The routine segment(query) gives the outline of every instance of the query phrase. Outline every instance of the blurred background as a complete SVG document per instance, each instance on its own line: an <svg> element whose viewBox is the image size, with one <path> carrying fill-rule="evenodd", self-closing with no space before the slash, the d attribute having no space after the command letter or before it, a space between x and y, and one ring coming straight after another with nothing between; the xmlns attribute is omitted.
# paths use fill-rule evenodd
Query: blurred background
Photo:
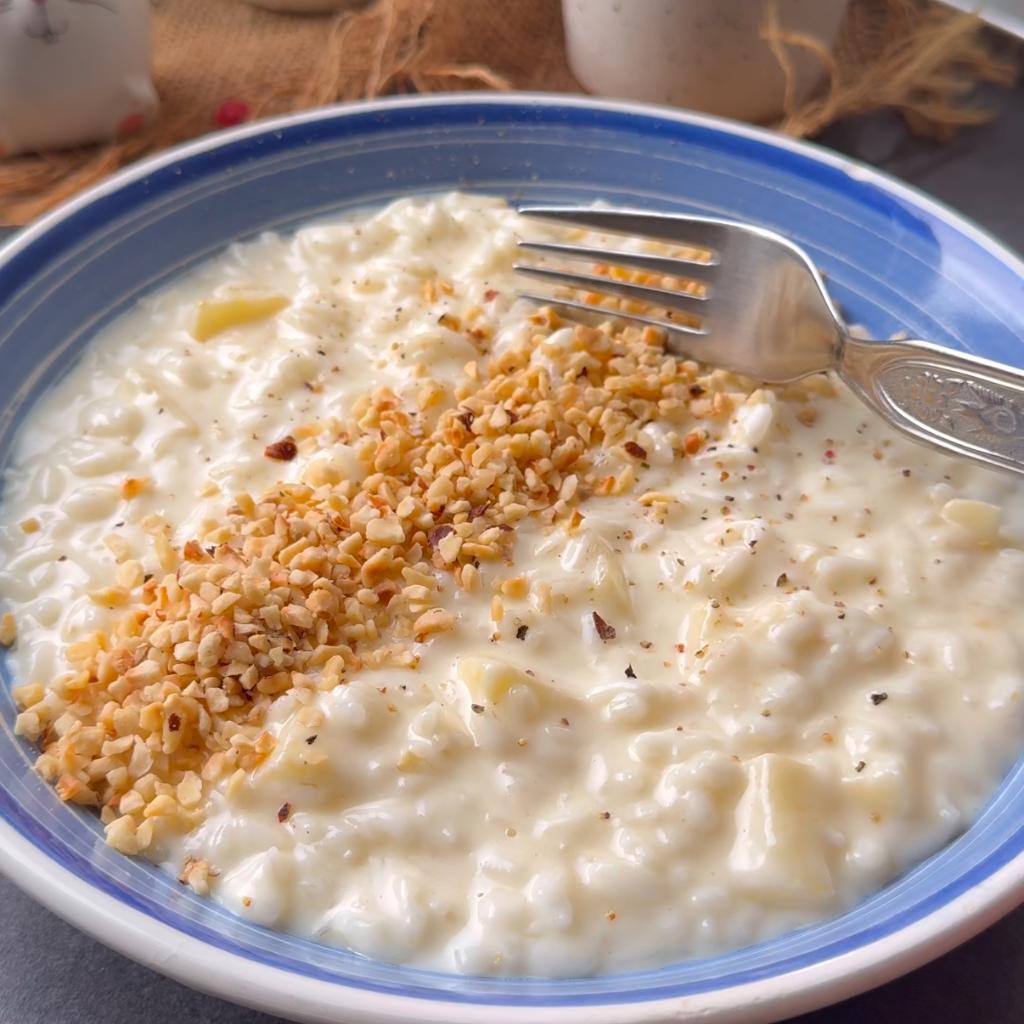
<svg viewBox="0 0 1024 1024"><path fill-rule="evenodd" d="M791 136L818 137L843 121L881 112L895 117L909 134L941 146L954 145L958 130L986 123L1001 107L986 87L1010 87L1018 80L1024 0L982 0L982 17L932 0L514 0L505 3L453 0L105 0L5 0L0 5L0 221L16 226L140 156L175 143L260 117L387 94L482 89L576 92L666 104L776 127Z"/></svg>

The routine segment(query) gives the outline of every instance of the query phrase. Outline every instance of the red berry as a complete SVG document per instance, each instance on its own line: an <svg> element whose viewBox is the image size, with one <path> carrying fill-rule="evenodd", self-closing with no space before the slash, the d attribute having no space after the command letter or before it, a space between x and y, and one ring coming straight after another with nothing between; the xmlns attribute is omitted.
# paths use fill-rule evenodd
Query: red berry
<svg viewBox="0 0 1024 1024"><path fill-rule="evenodd" d="M117 129L117 134L122 137L134 135L141 131L145 123L145 118L143 114L137 112L124 117L119 123Z"/></svg>
<svg viewBox="0 0 1024 1024"><path fill-rule="evenodd" d="M251 115L251 108L245 101L238 99L229 99L220 105L215 114L215 122L222 127L227 127L236 125L248 120Z"/></svg>

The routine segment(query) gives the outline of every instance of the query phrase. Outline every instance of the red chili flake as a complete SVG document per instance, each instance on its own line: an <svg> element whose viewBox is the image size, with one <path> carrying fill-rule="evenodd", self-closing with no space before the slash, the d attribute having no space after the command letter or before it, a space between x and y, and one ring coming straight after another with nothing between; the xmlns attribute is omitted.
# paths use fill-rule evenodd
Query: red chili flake
<svg viewBox="0 0 1024 1024"><path fill-rule="evenodd" d="M870 695L870 699L873 705L879 705L888 699L888 694L885 692L872 692Z"/></svg>
<svg viewBox="0 0 1024 1024"><path fill-rule="evenodd" d="M599 637L603 641L614 640L616 636L616 630L595 610L592 614L592 618L595 629Z"/></svg>
<svg viewBox="0 0 1024 1024"><path fill-rule="evenodd" d="M685 653L685 645L681 643L674 644L675 651L680 654Z"/></svg>
<svg viewBox="0 0 1024 1024"><path fill-rule="evenodd" d="M295 458L297 454L297 447L293 437L288 435L282 439L267 446L264 452L266 457L282 461L289 461Z"/></svg>
<svg viewBox="0 0 1024 1024"><path fill-rule="evenodd" d="M277 815L278 822L284 823L290 817L292 810L292 806L289 802L285 802L278 810Z"/></svg>
<svg viewBox="0 0 1024 1024"><path fill-rule="evenodd" d="M689 394L693 397L700 397L705 393L705 389L699 385L692 385L689 389Z"/></svg>
<svg viewBox="0 0 1024 1024"><path fill-rule="evenodd" d="M524 641L527 636L529 628L526 624L522 624L517 627L515 635L517 640Z"/></svg>
<svg viewBox="0 0 1024 1024"><path fill-rule="evenodd" d="M624 443L623 447L626 452L633 457L639 460L646 460L648 452L642 446L631 440Z"/></svg>
<svg viewBox="0 0 1024 1024"><path fill-rule="evenodd" d="M830 463L834 461L835 457L835 451L832 449L826 449L823 454L823 459L826 463Z"/></svg>
<svg viewBox="0 0 1024 1024"><path fill-rule="evenodd" d="M181 724L181 719L179 715L175 713L171 713L168 717L167 721L169 732L176 732L180 730Z"/></svg>
<svg viewBox="0 0 1024 1024"><path fill-rule="evenodd" d="M436 547L445 537L454 532L454 528L450 525L444 524L433 528L428 535L428 541L432 547Z"/></svg>
<svg viewBox="0 0 1024 1024"><path fill-rule="evenodd" d="M491 301L499 295L499 293L496 289L488 288L484 293L484 301L487 302Z"/></svg>
<svg viewBox="0 0 1024 1024"><path fill-rule="evenodd" d="M234 98L226 101L219 106L215 114L215 123L222 128L237 125L249 119L251 115L251 108L247 102Z"/></svg>
<svg viewBox="0 0 1024 1024"><path fill-rule="evenodd" d="M462 410L454 417L461 423L462 423L466 430L470 430L475 418L474 414L469 410Z"/></svg>

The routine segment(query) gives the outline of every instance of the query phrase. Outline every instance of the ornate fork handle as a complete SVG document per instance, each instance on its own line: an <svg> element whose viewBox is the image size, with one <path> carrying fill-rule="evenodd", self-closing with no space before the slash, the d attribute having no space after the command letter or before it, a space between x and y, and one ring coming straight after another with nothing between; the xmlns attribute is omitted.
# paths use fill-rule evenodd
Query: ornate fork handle
<svg viewBox="0 0 1024 1024"><path fill-rule="evenodd" d="M893 342L867 342L846 338L839 359L839 372L850 385L896 428L913 437L951 453L969 456L990 465L1024 474L1024 372L919 341Z"/></svg>

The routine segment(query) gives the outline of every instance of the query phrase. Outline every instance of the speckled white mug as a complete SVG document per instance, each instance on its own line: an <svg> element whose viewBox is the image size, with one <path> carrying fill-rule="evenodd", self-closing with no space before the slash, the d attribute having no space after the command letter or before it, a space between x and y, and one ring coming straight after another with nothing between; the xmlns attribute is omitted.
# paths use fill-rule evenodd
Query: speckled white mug
<svg viewBox="0 0 1024 1024"><path fill-rule="evenodd" d="M150 16L148 0L0 0L0 155L59 148L113 138L138 131L158 107L157 95L150 77Z"/></svg>
<svg viewBox="0 0 1024 1024"><path fill-rule="evenodd" d="M782 113L786 77L761 32L770 7L774 5L781 29L805 33L831 47L839 30L849 0L562 0L569 63L579 82L597 95L665 103L758 123L770 122ZM791 47L789 51L796 77L796 99L805 98L821 80L825 70L820 60L803 48Z"/></svg>

